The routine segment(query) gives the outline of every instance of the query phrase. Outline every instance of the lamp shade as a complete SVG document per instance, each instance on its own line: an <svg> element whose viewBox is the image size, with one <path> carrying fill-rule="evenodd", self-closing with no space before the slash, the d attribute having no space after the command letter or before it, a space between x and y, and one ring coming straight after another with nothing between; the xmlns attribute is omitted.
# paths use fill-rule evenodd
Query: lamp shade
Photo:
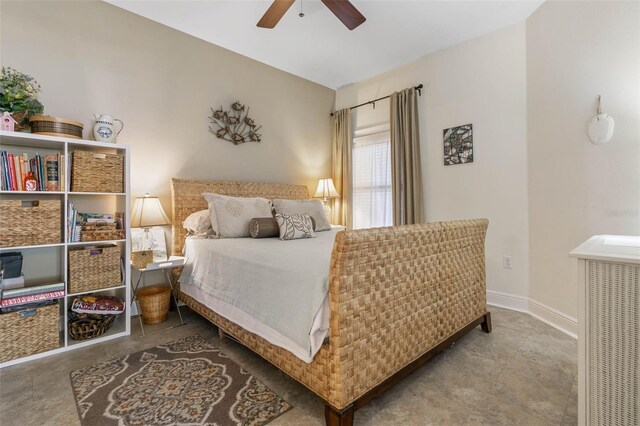
<svg viewBox="0 0 640 426"><path fill-rule="evenodd" d="M167 225L171 223L162 207L158 197L150 197L148 193L143 197L136 198L134 204L131 215L131 227L147 227Z"/></svg>
<svg viewBox="0 0 640 426"><path fill-rule="evenodd" d="M331 178L327 178L323 179L320 179L317 188L316 192L314 196L316 198L334 198L339 197L333 182Z"/></svg>

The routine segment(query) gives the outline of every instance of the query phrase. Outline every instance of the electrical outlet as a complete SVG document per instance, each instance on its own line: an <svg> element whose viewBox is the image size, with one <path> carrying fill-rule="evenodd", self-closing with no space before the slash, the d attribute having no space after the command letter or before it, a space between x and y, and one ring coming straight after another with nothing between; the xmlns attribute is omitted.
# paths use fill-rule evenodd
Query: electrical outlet
<svg viewBox="0 0 640 426"><path fill-rule="evenodd" d="M512 256L505 256L507 255L503 256L503 268L508 269L512 269Z"/></svg>

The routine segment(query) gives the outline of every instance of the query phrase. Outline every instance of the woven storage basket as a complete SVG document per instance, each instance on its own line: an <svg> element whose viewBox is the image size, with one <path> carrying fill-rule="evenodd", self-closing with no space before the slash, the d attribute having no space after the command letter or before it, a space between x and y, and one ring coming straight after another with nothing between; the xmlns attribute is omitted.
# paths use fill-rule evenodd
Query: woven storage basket
<svg viewBox="0 0 640 426"><path fill-rule="evenodd" d="M119 193L124 192L124 158L122 155L98 153L86 151L73 151L72 158L71 191L76 192L96 192Z"/></svg>
<svg viewBox="0 0 640 426"><path fill-rule="evenodd" d="M68 137L78 139L82 139L83 124L79 122L72 120L48 116L40 116L30 116L29 122L31 126L31 133L63 137Z"/></svg>
<svg viewBox="0 0 640 426"><path fill-rule="evenodd" d="M4 314L0 314L0 363L10 360L58 348L60 347L60 337L59 332L60 312L59 305L56 303L51 305L34 309L26 309L21 311Z"/></svg>
<svg viewBox="0 0 640 426"><path fill-rule="evenodd" d="M144 323L149 325L161 323L167 320L170 301L171 291L169 287L161 285L155 285L157 286L146 287L137 291L136 295L138 299L143 320Z"/></svg>
<svg viewBox="0 0 640 426"><path fill-rule="evenodd" d="M83 242L99 241L112 240L119 240L125 238L125 229L98 229L96 230L83 230L80 237Z"/></svg>
<svg viewBox="0 0 640 426"><path fill-rule="evenodd" d="M52 244L61 243L61 204L59 200L36 200L32 201L18 200L0 200L0 247L7 247L29 245Z"/></svg>
<svg viewBox="0 0 640 426"><path fill-rule="evenodd" d="M78 293L116 286L121 284L120 261L120 248L115 245L101 245L103 246L83 247L75 247L69 249L68 270L68 283L69 293Z"/></svg>
<svg viewBox="0 0 640 426"><path fill-rule="evenodd" d="M108 331L112 325L117 315L87 315L79 314L69 310L68 317L68 332L72 340L85 340L97 337L102 335Z"/></svg>
<svg viewBox="0 0 640 426"><path fill-rule="evenodd" d="M149 263L153 263L153 250L144 250L142 251L132 252L131 255L132 264L138 269L145 269Z"/></svg>

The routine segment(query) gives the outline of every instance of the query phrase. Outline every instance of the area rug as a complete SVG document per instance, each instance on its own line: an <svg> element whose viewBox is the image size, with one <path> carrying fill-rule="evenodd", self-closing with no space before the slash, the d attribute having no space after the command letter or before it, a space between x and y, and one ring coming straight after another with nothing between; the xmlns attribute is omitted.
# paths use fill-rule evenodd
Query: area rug
<svg viewBox="0 0 640 426"><path fill-rule="evenodd" d="M71 382L82 425L132 425L264 425L290 409L290 405L200 336L191 336L186 338L71 372Z"/></svg>

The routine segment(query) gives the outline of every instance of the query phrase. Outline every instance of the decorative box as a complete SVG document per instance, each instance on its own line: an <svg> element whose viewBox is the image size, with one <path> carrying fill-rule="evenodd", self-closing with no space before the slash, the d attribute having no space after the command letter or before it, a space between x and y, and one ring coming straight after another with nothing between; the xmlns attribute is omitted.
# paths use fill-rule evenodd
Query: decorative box
<svg viewBox="0 0 640 426"><path fill-rule="evenodd" d="M32 133L39 134L80 139L82 138L83 124L79 122L72 120L48 116L32 116L29 120Z"/></svg>

